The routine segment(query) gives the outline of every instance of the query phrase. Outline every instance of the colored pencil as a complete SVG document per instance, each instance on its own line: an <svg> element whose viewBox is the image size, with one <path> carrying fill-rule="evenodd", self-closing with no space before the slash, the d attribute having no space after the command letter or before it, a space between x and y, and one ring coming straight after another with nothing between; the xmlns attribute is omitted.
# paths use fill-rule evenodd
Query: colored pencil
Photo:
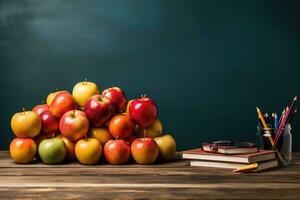
<svg viewBox="0 0 300 200"><path fill-rule="evenodd" d="M297 112L297 108L293 111L295 112L291 114L291 117L290 117L288 122L287 123L291 124L292 123L295 116Z"/></svg>
<svg viewBox="0 0 300 200"><path fill-rule="evenodd" d="M282 118L281 123L280 121L279 127L275 135L274 142L273 149L275 149L276 145L283 130L283 128L286 122L289 115L289 111L290 111L289 107L287 106L285 110L285 113L283 117Z"/></svg>
<svg viewBox="0 0 300 200"><path fill-rule="evenodd" d="M278 129L278 118L277 113L274 113L274 128L277 129Z"/></svg>
<svg viewBox="0 0 300 200"><path fill-rule="evenodd" d="M278 126L280 124L283 117L285 113L285 108L284 108L278 121Z"/></svg>
<svg viewBox="0 0 300 200"><path fill-rule="evenodd" d="M292 101L291 105L290 106L290 113L288 117L287 122L289 122L291 117L293 114L296 108L296 103L298 98L299 97L295 96Z"/></svg>

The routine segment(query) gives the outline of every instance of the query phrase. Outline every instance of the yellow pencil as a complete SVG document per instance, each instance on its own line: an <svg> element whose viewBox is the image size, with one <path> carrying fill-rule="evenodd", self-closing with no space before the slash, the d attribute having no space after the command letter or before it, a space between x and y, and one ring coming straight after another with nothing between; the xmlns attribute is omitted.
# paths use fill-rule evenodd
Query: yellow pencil
<svg viewBox="0 0 300 200"><path fill-rule="evenodd" d="M245 165L237 168L234 170L232 171L235 172L249 172L257 169L258 168L258 164L257 163L253 163L251 164Z"/></svg>
<svg viewBox="0 0 300 200"><path fill-rule="evenodd" d="M264 129L268 130L269 129L263 116L259 108L257 107L256 107L258 115L258 117L262 123ZM274 145L274 141L270 133L268 135L268 133L264 135L269 139L269 140L272 146Z"/></svg>

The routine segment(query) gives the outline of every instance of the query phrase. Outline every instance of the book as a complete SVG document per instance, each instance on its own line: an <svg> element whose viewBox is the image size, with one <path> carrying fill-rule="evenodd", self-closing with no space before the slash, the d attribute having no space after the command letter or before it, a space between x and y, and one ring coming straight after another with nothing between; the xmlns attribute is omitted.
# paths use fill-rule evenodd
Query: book
<svg viewBox="0 0 300 200"><path fill-rule="evenodd" d="M258 152L246 154L228 155L221 154L217 153L212 153L203 151L200 147L196 149L188 150L182 152L182 159L194 159L199 160L220 161L226 162L247 163L251 163L263 161L268 160L276 159L276 155L275 151L269 150L259 150Z"/></svg>
<svg viewBox="0 0 300 200"><path fill-rule="evenodd" d="M216 148L212 148L212 145L208 144L203 144L202 149L207 152L212 152L224 154L245 154L258 152L258 148L254 147L250 147L244 148L246 147L229 146L219 146Z"/></svg>
<svg viewBox="0 0 300 200"><path fill-rule="evenodd" d="M246 148L241 148L234 146L219 146L218 149L218 153L227 154L246 154L258 152L258 148L254 147Z"/></svg>
<svg viewBox="0 0 300 200"><path fill-rule="evenodd" d="M212 161L198 160L194 160L190 162L190 166L205 167L219 168L230 169L235 169L241 167L245 165L244 163L236 163L228 162ZM262 171L278 167L278 161L276 160L271 160L267 161L257 162L257 169L256 169L252 171L256 172Z"/></svg>

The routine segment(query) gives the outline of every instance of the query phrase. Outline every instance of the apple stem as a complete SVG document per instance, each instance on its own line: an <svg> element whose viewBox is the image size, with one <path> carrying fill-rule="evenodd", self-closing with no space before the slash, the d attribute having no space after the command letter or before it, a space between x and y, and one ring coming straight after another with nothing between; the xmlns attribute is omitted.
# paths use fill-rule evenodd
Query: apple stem
<svg viewBox="0 0 300 200"><path fill-rule="evenodd" d="M117 141L119 137L119 134L116 138Z"/></svg>
<svg viewBox="0 0 300 200"><path fill-rule="evenodd" d="M51 137L54 138L55 134L54 132L53 132Z"/></svg>
<svg viewBox="0 0 300 200"><path fill-rule="evenodd" d="M87 78L85 78L85 85L87 85Z"/></svg>
<svg viewBox="0 0 300 200"><path fill-rule="evenodd" d="M144 140L146 136L146 129L143 129L144 135Z"/></svg>
<svg viewBox="0 0 300 200"><path fill-rule="evenodd" d="M26 111L24 107L22 109L24 113L25 115L26 113Z"/></svg>
<svg viewBox="0 0 300 200"><path fill-rule="evenodd" d="M73 117L75 117L75 111L74 109L72 115L73 113Z"/></svg>

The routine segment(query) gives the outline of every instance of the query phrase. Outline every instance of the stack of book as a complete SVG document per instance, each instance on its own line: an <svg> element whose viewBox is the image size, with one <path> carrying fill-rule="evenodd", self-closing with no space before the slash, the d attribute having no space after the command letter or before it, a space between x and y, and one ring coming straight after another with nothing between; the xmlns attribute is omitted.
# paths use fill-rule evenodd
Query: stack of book
<svg viewBox="0 0 300 200"><path fill-rule="evenodd" d="M203 149L201 148L184 151L182 153L182 159L190 159L190 166L206 167L223 168L239 171L259 172L278 167L278 162L276 158L276 152L271 150L258 150L254 147L248 148L240 148L227 146L223 147L218 147L217 152L210 152L209 153L210 149L205 149L208 151L204 151L206 146L203 146Z"/></svg>

